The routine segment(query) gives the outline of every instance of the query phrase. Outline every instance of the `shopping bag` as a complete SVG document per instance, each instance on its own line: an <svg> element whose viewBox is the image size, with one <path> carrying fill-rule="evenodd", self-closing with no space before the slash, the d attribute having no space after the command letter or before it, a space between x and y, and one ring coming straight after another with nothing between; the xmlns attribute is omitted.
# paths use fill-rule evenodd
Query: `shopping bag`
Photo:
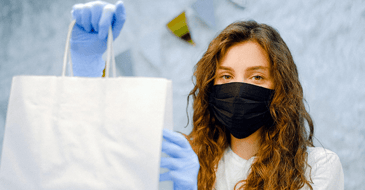
<svg viewBox="0 0 365 190"><path fill-rule="evenodd" d="M67 39L62 76L15 76L12 81L11 91L9 100L1 162L0 175L0 190L123 190L130 190L158 189L159 183L159 169L161 152L162 128L172 129L172 81L161 78L125 77L108 77L109 57L106 64L106 78L86 78L65 76L67 54L69 50L70 33L73 25L71 25ZM111 40L108 40L108 58L112 53ZM109 30L109 39L113 39Z"/></svg>

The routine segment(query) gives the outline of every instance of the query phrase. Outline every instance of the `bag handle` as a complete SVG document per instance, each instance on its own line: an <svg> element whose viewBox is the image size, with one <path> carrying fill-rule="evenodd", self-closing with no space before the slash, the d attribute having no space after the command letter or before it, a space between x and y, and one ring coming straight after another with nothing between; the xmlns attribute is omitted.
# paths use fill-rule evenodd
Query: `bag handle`
<svg viewBox="0 0 365 190"><path fill-rule="evenodd" d="M116 72L115 59L113 49L113 36L111 27L110 27L108 32L107 43L107 57L105 69L105 78L109 78L109 73L110 61L110 57L112 62L112 67L113 77L116 77ZM63 67L62 76L63 78L66 74L67 60L69 60L70 72L71 70L70 75L73 76L72 66L72 62L70 48L70 44L71 34L74 26L76 22L74 19L69 26L66 42L65 50L63 60Z"/></svg>

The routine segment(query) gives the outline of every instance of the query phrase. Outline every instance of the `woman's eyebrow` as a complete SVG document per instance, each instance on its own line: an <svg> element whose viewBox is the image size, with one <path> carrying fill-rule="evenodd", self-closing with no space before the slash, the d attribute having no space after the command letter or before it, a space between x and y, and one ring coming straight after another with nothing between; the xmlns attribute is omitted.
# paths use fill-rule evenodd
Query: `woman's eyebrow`
<svg viewBox="0 0 365 190"><path fill-rule="evenodd" d="M220 66L219 65L218 70L225 70L232 71L234 70L230 67L222 66Z"/></svg>
<svg viewBox="0 0 365 190"><path fill-rule="evenodd" d="M269 71L269 67L261 66L252 66L254 67L249 67L245 70L247 71L260 70L265 70Z"/></svg>

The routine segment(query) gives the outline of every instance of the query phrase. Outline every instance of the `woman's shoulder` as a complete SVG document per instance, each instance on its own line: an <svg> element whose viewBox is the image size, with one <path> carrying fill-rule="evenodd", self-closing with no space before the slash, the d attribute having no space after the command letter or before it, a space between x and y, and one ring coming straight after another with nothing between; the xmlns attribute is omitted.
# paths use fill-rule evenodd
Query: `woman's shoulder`
<svg viewBox="0 0 365 190"><path fill-rule="evenodd" d="M328 157L329 155L329 159L332 158L338 158L338 155L334 152L328 149L321 147L307 147L308 157L312 159L316 159L324 157Z"/></svg>
<svg viewBox="0 0 365 190"><path fill-rule="evenodd" d="M344 178L343 171L340 159L336 153L330 150L326 149L322 147L307 147L308 157L308 163L311 168L310 175L313 181L314 189L343 189L344 183Z"/></svg>
<svg viewBox="0 0 365 190"><path fill-rule="evenodd" d="M308 156L308 163L312 168L317 170L320 168L329 168L327 169L334 168L342 168L339 156L334 152L330 150L326 149L322 147L309 147L307 148Z"/></svg>

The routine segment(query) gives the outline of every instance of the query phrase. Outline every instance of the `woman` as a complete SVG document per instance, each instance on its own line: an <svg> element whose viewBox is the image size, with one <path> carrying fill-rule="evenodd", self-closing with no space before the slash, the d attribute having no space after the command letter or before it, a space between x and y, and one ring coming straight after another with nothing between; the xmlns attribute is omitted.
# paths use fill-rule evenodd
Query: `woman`
<svg viewBox="0 0 365 190"><path fill-rule="evenodd" d="M207 50L195 68L196 85L188 97L193 96L193 130L186 138L180 134L170 131L164 131L163 135L165 139L161 149L171 157L161 159L161 166L171 170L160 176L160 181L173 180L175 189L338 189L343 189L343 174L341 164L337 155L331 151L313 146L313 123L303 104L303 91L299 81L297 69L290 52L288 48L276 30L264 24L259 24L254 21L233 23L223 30L210 44ZM115 6L101 2L93 2L83 5L76 5L73 9L73 16L77 21L71 43L71 51L74 64L74 74L78 76L101 76L103 62L101 56L105 49L106 32L111 24L116 38L125 21L125 13L123 4L119 1ZM307 134L306 123L310 128Z"/></svg>
<svg viewBox="0 0 365 190"><path fill-rule="evenodd" d="M299 189L305 186L311 189L343 189L343 177L341 165L338 156L333 152L319 148L314 148L312 139L313 135L313 124L310 116L305 109L302 88L299 81L297 69L289 50L277 31L269 26L251 21L233 23L223 30L210 44L202 59L197 63L195 72L196 84L190 94L194 100L193 130L189 136L192 146L199 158L201 168L199 172L198 183L199 189L212 189L213 184L219 189L233 189L233 184L241 189ZM241 168L229 167L236 161ZM239 174L229 178L227 171ZM309 135L306 130L305 121L309 127ZM226 93L232 88L237 88L232 92ZM316 165L324 161L323 165Z"/></svg>

